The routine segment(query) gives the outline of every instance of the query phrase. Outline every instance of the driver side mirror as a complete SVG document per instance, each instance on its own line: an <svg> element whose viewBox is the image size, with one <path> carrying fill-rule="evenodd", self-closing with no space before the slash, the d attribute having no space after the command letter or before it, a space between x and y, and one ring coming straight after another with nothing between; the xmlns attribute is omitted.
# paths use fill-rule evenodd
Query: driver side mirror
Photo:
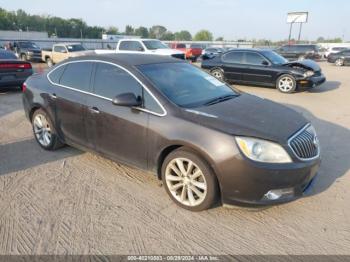
<svg viewBox="0 0 350 262"><path fill-rule="evenodd" d="M122 93L124 94L117 95L112 101L113 104L118 106L131 107L137 107L142 105L142 102L140 97L136 97L135 94L131 93Z"/></svg>
<svg viewBox="0 0 350 262"><path fill-rule="evenodd" d="M138 47L138 51L144 52L145 51L143 47Z"/></svg>
<svg viewBox="0 0 350 262"><path fill-rule="evenodd" d="M269 64L265 59L262 63L263 66L269 66Z"/></svg>
<svg viewBox="0 0 350 262"><path fill-rule="evenodd" d="M61 50L61 53L67 53L67 50Z"/></svg>

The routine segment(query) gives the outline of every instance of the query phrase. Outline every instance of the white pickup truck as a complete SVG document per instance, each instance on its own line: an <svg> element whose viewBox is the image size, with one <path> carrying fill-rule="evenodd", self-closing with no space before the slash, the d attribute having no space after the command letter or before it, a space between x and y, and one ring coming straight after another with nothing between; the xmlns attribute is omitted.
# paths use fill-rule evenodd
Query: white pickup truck
<svg viewBox="0 0 350 262"><path fill-rule="evenodd" d="M177 50L171 49L166 45L160 41L155 39L123 39L119 41L115 50L95 50L96 54L119 53L136 53L151 54L165 56L169 56L181 59L185 59L185 53L181 51Z"/></svg>

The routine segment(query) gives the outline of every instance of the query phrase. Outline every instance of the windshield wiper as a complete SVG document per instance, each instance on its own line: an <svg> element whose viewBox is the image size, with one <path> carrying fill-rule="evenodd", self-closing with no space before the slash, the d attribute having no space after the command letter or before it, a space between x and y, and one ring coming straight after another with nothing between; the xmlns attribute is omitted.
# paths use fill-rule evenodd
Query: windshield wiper
<svg viewBox="0 0 350 262"><path fill-rule="evenodd" d="M205 103L204 105L207 106L219 103L224 101L229 100L238 96L240 95L237 94L229 94L231 95L226 95L215 98Z"/></svg>

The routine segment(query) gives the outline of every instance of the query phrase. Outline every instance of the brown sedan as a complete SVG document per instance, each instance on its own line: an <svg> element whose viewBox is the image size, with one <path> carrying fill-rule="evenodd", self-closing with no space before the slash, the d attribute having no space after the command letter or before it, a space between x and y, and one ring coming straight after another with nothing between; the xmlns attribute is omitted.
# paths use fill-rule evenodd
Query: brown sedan
<svg viewBox="0 0 350 262"><path fill-rule="evenodd" d="M34 76L27 80L23 100L25 112L32 124L35 137L41 147L48 150L53 150L67 144L86 150L92 150L111 159L154 172L162 180L169 195L180 206L190 210L197 211L209 208L219 199L224 203L272 204L291 200L302 195L316 174L320 161L320 152L315 131L309 122L299 114L288 108L273 102L240 92L184 61L159 56L128 54L111 54L75 58L57 65L45 74Z"/></svg>

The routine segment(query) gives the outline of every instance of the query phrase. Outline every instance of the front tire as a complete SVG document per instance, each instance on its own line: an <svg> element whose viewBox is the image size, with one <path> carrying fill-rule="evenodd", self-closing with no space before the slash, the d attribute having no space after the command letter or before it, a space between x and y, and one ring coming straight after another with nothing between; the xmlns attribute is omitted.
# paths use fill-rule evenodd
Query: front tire
<svg viewBox="0 0 350 262"><path fill-rule="evenodd" d="M63 143L61 143L58 137L51 120L50 119L47 113L41 109L39 109L34 112L32 119L32 125L34 136L36 140L41 147L46 150L52 151L57 149L63 146Z"/></svg>
<svg viewBox="0 0 350 262"><path fill-rule="evenodd" d="M27 61L28 60L26 54L21 54L20 59L23 61Z"/></svg>
<svg viewBox="0 0 350 262"><path fill-rule="evenodd" d="M208 209L216 202L218 195L218 183L215 175L207 163L195 153L185 149L181 148L169 154L164 161L162 168L162 180L165 188L169 196L176 204L185 209L192 211L200 211Z"/></svg>
<svg viewBox="0 0 350 262"><path fill-rule="evenodd" d="M212 76L213 76L219 80L222 81L224 81L224 74L222 70L220 69L215 69L210 72Z"/></svg>
<svg viewBox="0 0 350 262"><path fill-rule="evenodd" d="M296 90L297 84L295 79L292 75L286 74L284 74L279 77L276 82L276 87L280 92L285 93L292 93Z"/></svg>
<svg viewBox="0 0 350 262"><path fill-rule="evenodd" d="M340 58L338 58L337 60L336 58L335 65L340 67L344 65L344 60Z"/></svg>

